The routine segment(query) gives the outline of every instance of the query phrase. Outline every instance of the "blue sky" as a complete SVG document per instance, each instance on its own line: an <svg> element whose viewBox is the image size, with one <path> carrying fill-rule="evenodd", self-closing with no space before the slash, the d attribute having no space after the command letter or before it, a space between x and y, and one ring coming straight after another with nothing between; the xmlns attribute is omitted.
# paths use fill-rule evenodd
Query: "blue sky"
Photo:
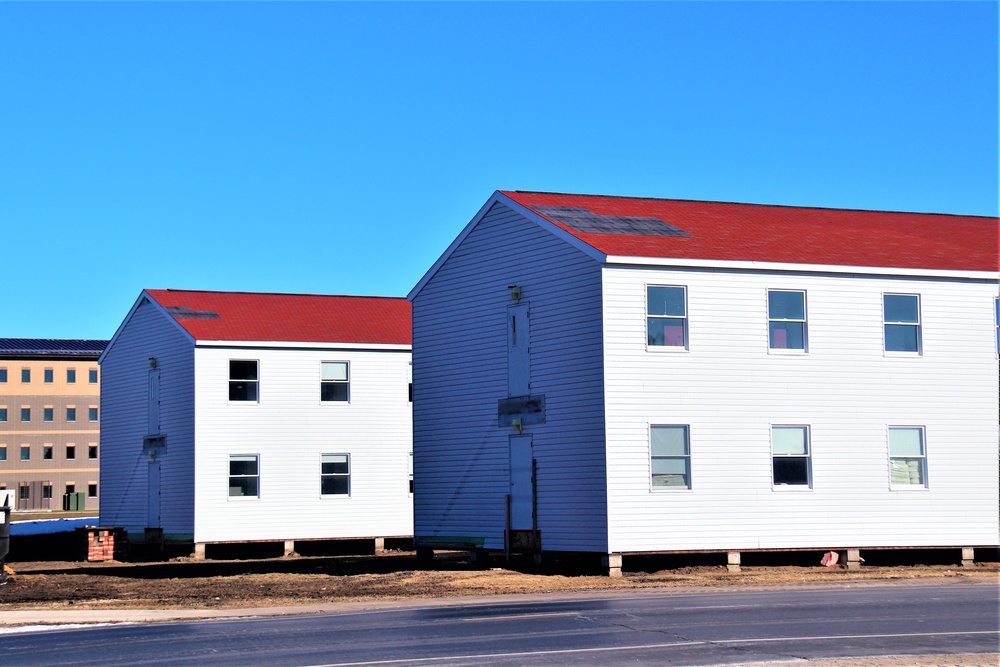
<svg viewBox="0 0 1000 667"><path fill-rule="evenodd" d="M0 302L0 337L110 338L143 287L404 296L496 188L984 215L998 214L998 5L994 2L784 3L517 3L140 3L0 4L0 251L5 279Z"/></svg>

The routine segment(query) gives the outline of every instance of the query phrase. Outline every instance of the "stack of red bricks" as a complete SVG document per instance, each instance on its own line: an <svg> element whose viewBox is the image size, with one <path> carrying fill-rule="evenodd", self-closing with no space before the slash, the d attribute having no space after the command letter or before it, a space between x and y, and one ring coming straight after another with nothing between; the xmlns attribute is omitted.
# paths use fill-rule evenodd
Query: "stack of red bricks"
<svg viewBox="0 0 1000 667"><path fill-rule="evenodd" d="M127 540L125 531L121 528L107 528L87 527L82 529L86 534L87 555L85 560L93 561L122 560L127 552Z"/></svg>

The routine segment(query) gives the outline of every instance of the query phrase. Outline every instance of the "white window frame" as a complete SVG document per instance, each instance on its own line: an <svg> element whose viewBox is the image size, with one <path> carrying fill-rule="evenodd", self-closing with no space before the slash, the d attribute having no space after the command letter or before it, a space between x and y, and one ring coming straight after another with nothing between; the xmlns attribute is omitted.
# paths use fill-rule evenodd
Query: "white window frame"
<svg viewBox="0 0 1000 667"><path fill-rule="evenodd" d="M766 293L767 324L768 354L789 355L800 355L807 354L809 350L808 303L807 290L801 289L767 288ZM803 315L802 319L794 319L773 317L770 308L770 293L797 293L802 295L802 303ZM781 348L772 346L771 335L771 325L774 322L802 323L802 348Z"/></svg>
<svg viewBox="0 0 1000 667"><path fill-rule="evenodd" d="M351 485L351 457L349 453L339 452L329 452L320 454L320 496L323 498L345 498L350 497L352 492ZM323 480L328 477L331 478L346 478L347 482L347 493L323 493ZM347 466L347 473L335 473L337 472L325 473L323 470L323 465L328 462L324 460L327 457L343 457ZM331 460L330 463L335 463Z"/></svg>
<svg viewBox="0 0 1000 667"><path fill-rule="evenodd" d="M645 321L644 332L647 351L668 352L685 352L689 350L689 339L690 331L688 295L687 285L645 284ZM650 307L649 296L652 288L680 289L683 295L684 315L656 315L650 314ZM655 345L650 343L649 324L651 319L657 319L682 320L683 330L683 345Z"/></svg>
<svg viewBox="0 0 1000 667"><path fill-rule="evenodd" d="M779 424L772 424L770 428L771 454L771 468L772 472L771 481L773 490L811 490L813 486L811 431L810 425L804 424L796 424L783 423ZM775 479L775 459L806 459L806 482L802 484L778 483ZM780 454L775 452L775 431L784 429L798 429L804 431L805 454Z"/></svg>
<svg viewBox="0 0 1000 667"><path fill-rule="evenodd" d="M236 502L255 501L259 500L261 496L261 486L260 481L261 475L260 454L231 454L227 456L227 494L228 500ZM232 495L232 487L230 483L234 479L256 478L257 491L256 495ZM245 461L251 459L256 463L256 474L250 475L243 474L233 475L231 465L235 461Z"/></svg>
<svg viewBox="0 0 1000 667"><path fill-rule="evenodd" d="M883 351L886 356L922 356L923 352L922 339L922 302L920 294L893 292L886 292L882 294L883 336ZM892 320L886 318L886 297L896 297L912 297L916 299L917 313L917 323ZM889 326L905 326L914 327L916 332L916 351L902 350L888 350L888 338L886 334Z"/></svg>
<svg viewBox="0 0 1000 667"><path fill-rule="evenodd" d="M690 425L684 424L650 424L648 428L649 458L649 473L650 490L657 492L667 492L688 491L692 489L692 464L690 434ZM673 454L655 455L653 449L653 437L654 429L683 429L685 454ZM681 485L659 484L655 483L655 474L654 469L656 460L668 460L683 461L685 465L685 484Z"/></svg>
<svg viewBox="0 0 1000 667"><path fill-rule="evenodd" d="M349 361L343 360L325 360L320 362L320 403L326 405L350 404L351 400L351 365ZM323 400L323 391L324 385L346 386L347 390L347 396L346 400ZM342 380L325 378L324 368L328 365L334 364L343 364L345 372L345 379Z"/></svg>
<svg viewBox="0 0 1000 667"><path fill-rule="evenodd" d="M231 358L227 362L228 370L227 395L228 403L232 405L256 405L260 403L261 396L260 391L260 369L261 365L259 359ZM256 379L247 379L233 378L232 362L253 363L256 365ZM239 384L253 384L255 387L255 398L251 399L236 399L232 398L232 387L234 383Z"/></svg>
<svg viewBox="0 0 1000 667"><path fill-rule="evenodd" d="M927 445L926 430L925 426L909 425L888 425L887 430L887 446L889 481L890 489L896 491L917 491L929 489ZM893 455L892 448L892 432L897 430L901 431L908 430L919 431L920 437L921 455L917 456L903 455ZM922 482L917 484L909 483L893 482L893 460L913 460L920 461Z"/></svg>

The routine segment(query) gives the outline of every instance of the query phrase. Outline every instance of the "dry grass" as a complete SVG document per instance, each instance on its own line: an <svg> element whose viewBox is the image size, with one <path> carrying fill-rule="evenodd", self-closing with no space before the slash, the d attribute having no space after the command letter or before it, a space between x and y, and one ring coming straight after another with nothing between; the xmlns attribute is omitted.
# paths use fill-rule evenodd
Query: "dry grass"
<svg viewBox="0 0 1000 667"><path fill-rule="evenodd" d="M744 567L741 573L728 573L724 567L688 567L649 573L630 573L620 578L527 573L504 569L476 570L459 560L444 560L436 570L419 570L410 554L366 559L320 558L277 559L262 561L192 561L185 559L158 564L84 563L14 563L15 574L0 590L0 602L6 609L75 609L240 608L401 599L576 591L653 589L685 587L786 586L856 582L886 582L922 579L928 581L999 580L1000 564L987 563L968 568L941 566L871 567L856 572L820 567Z"/></svg>

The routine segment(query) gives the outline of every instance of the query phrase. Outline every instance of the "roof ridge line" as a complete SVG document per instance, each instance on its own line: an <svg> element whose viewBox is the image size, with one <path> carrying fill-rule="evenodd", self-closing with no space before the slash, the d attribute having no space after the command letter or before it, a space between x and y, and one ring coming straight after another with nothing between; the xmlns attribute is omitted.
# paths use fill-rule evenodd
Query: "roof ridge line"
<svg viewBox="0 0 1000 667"><path fill-rule="evenodd" d="M327 297L366 299L391 299L396 300L401 299L405 300L405 296L365 295L337 294L301 293L293 292L258 292L239 290L215 290L193 289L171 288L147 288L143 291L150 292L198 293L201 294L240 294L256 296L279 296L308 297L308 296L329 298Z"/></svg>
<svg viewBox="0 0 1000 667"><path fill-rule="evenodd" d="M500 193L513 193L613 199L649 201L678 202L701 204L718 204L725 205L824 211L841 211L865 213L877 213L907 215L927 215L970 218L980 218L986 220L998 220L1000 216L989 216L970 214L872 209L831 207L827 206L810 206L730 201L659 197L616 195L590 194L563 192L523 190L504 191Z"/></svg>

